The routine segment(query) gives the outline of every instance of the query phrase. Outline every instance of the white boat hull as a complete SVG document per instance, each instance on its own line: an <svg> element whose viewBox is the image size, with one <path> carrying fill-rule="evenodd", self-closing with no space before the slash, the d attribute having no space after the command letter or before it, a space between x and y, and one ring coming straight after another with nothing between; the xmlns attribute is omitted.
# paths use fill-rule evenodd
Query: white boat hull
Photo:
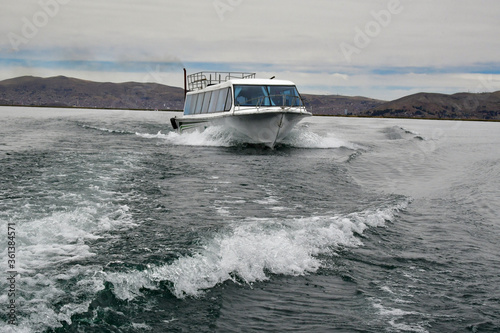
<svg viewBox="0 0 500 333"><path fill-rule="evenodd" d="M265 111L261 109L259 112L255 112L241 111L202 115L192 115L177 117L171 119L173 127L178 129L181 132L193 130L203 130L210 125L222 126L233 129L247 138L249 143L256 143L263 144L273 149L275 144L281 142L290 132L295 125L305 117L311 116L310 112L283 110L269 110Z"/></svg>

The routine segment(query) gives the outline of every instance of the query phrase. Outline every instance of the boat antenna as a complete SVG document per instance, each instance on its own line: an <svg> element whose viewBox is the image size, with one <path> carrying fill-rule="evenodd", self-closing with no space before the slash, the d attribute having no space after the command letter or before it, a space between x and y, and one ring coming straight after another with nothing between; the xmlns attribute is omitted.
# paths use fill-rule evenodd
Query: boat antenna
<svg viewBox="0 0 500 333"><path fill-rule="evenodd" d="M187 85L186 70L187 69L183 68L184 76L184 102L186 99L187 89Z"/></svg>

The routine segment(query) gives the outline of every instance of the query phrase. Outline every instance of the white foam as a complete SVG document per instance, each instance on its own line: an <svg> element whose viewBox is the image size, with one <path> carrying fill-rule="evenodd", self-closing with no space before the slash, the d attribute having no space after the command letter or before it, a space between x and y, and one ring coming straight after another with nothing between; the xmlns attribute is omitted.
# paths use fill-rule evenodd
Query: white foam
<svg viewBox="0 0 500 333"><path fill-rule="evenodd" d="M403 323L396 323L396 319L391 319L389 322L390 325L399 332L409 332L422 333L426 333L429 331L422 327L425 323L421 324L411 325Z"/></svg>
<svg viewBox="0 0 500 333"><path fill-rule="evenodd" d="M133 299L142 287L155 288L158 282L169 281L172 293L179 298L202 295L203 291L229 280L248 283L269 279L269 274L302 275L317 271L323 265L318 254L330 254L338 247L354 247L362 244L358 236L368 227L383 226L386 220L392 220L398 210L404 208L408 201L390 207L364 211L346 215L320 216L305 218L275 219L249 219L235 223L229 229L219 233L209 239L192 255L180 257L172 263L153 267L141 272L117 273L106 278L115 285L115 294L121 299Z"/></svg>
<svg viewBox="0 0 500 333"><path fill-rule="evenodd" d="M388 318L388 323L394 328L398 331L407 332L413 332L424 333L429 332L423 327L426 323L419 323L413 324L401 322L403 321L405 316L421 316L421 314L417 312L413 311L406 311L401 309L384 307L381 303L374 303L373 307L377 309L380 316Z"/></svg>
<svg viewBox="0 0 500 333"><path fill-rule="evenodd" d="M134 330L137 331L148 331L152 330L152 327L144 323L132 323L131 325Z"/></svg>
<svg viewBox="0 0 500 333"><path fill-rule="evenodd" d="M224 216L229 216L231 215L230 211L228 207L215 207L215 209L219 215Z"/></svg>
<svg viewBox="0 0 500 333"><path fill-rule="evenodd" d="M140 133L136 133L137 136L149 139L162 139L168 144L186 146L214 146L225 147L232 146L238 143L237 139L234 137L232 132L217 126L211 126L202 131L195 130L191 132L186 132L180 133L173 131L164 134L160 131L156 134Z"/></svg>
<svg viewBox="0 0 500 333"><path fill-rule="evenodd" d="M17 219L16 224L16 270L19 274L16 286L18 290L16 294L19 325L20 331L36 332L45 330L49 327L62 327L61 322L65 321L71 324L71 318L73 314L87 311L91 300L98 291L104 288L103 279L95 274L103 268L96 266L65 266L64 273L58 270L61 264L82 260L95 255L85 241L101 238L104 232L116 229L128 228L134 225L127 207L104 203L81 202L81 207L66 211L56 211L44 217L39 217L29 221ZM66 298L65 305L56 310L53 305ZM71 284L78 280L71 288L71 293L68 297L67 284ZM0 287L5 291L5 281L1 280ZM6 258L7 254L5 249L0 255Z"/></svg>
<svg viewBox="0 0 500 333"><path fill-rule="evenodd" d="M33 275L22 274L17 276L18 280L16 287L17 289L16 298L19 330L15 332L40 332L45 331L49 327L53 328L62 327L61 322L65 321L70 324L72 315L76 313L81 313L87 311L94 294L105 287L104 286L101 279L95 277L95 270L99 267L85 267L76 265L62 274L58 274L53 271L47 271ZM65 299L67 297L78 299L77 303L68 302L59 309L54 308L53 304ZM69 284L76 279L79 281L72 287L70 295L60 282L62 280ZM5 328L0 325L0 331Z"/></svg>
<svg viewBox="0 0 500 333"><path fill-rule="evenodd" d="M275 204L279 203L279 200L275 197L267 197L267 198L256 200L254 200L254 202L262 205L268 205Z"/></svg>
<svg viewBox="0 0 500 333"><path fill-rule="evenodd" d="M410 312L395 308L387 308L383 306L379 303L375 303L373 306L378 310L380 315L385 316L397 316L397 317L414 314L418 314L415 312Z"/></svg>
<svg viewBox="0 0 500 333"><path fill-rule="evenodd" d="M305 127L297 128L292 130L287 138L286 137L283 143L299 148L329 149L339 148L343 147L351 149L359 149L359 146L355 144L337 137L332 133L327 133L323 136L318 134L311 131Z"/></svg>
<svg viewBox="0 0 500 333"><path fill-rule="evenodd" d="M401 129L402 130L407 133L410 134L414 135L415 138L420 138L422 140L429 140L426 138L418 132L416 131L410 130L404 127L400 127Z"/></svg>
<svg viewBox="0 0 500 333"><path fill-rule="evenodd" d="M18 240L22 245L18 250L18 273L31 273L48 265L80 259L93 255L84 241L101 237L99 233L107 230L132 227L134 224L128 212L128 206L109 207L105 204L95 204L94 206L80 207L70 211L55 212L48 216L26 222L19 222L19 229L23 231L19 233Z"/></svg>
<svg viewBox="0 0 500 333"><path fill-rule="evenodd" d="M113 283L114 287L113 291L116 296L121 299L125 299L129 300L133 299L138 295L140 295L140 289L144 287L150 289L157 289L157 288L153 281L146 278L147 271L140 271L142 272L126 273L102 273L102 277L107 281Z"/></svg>
<svg viewBox="0 0 500 333"><path fill-rule="evenodd" d="M103 127L99 127L88 125L82 125L83 128L86 128L95 130L103 132L119 134L132 134L134 133L130 132L122 130L116 130Z"/></svg>
<svg viewBox="0 0 500 333"><path fill-rule="evenodd" d="M288 207L278 206L274 206L269 208L271 209L269 210L278 211L283 211L290 210L290 208Z"/></svg>
<svg viewBox="0 0 500 333"><path fill-rule="evenodd" d="M211 146L228 147L246 143L246 140L233 131L219 126L208 126L204 131L195 130L191 132L186 132L180 133L173 131L163 134L160 130L157 134L141 133L136 133L137 136L149 139L161 139L172 145L199 146ZM283 140L283 144L298 148L329 149L339 148L343 147L355 150L361 148L360 146L337 137L332 133L327 133L323 136L313 132L305 127L293 129L287 137Z"/></svg>
<svg viewBox="0 0 500 333"><path fill-rule="evenodd" d="M390 294L394 294L394 293L390 288L389 286L382 286L381 289L382 290Z"/></svg>

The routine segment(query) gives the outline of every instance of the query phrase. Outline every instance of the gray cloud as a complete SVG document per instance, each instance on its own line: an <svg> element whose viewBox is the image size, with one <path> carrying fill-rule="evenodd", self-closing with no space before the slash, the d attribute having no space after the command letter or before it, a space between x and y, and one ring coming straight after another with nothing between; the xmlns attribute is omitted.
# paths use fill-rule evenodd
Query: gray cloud
<svg viewBox="0 0 500 333"><path fill-rule="evenodd" d="M492 74L492 87L496 87L500 70L500 26L497 22L500 4L497 0L412 0L312 0L308 1L300 0L198 0L184 1L146 0L107 0L18 0L4 1L0 26L0 79L26 74L30 71L59 74L72 73L66 66L47 68L33 68L14 63L13 59L35 59L40 67L46 61L62 61L117 62L117 67L108 71L81 67L72 72L87 78L108 76L108 81L123 79L129 71L131 79L140 79L140 75L126 66L145 63L144 78L155 64L173 63L190 65L194 69L217 66L253 68L257 71L288 74L290 79L301 82L311 90L325 92L354 92L358 95L378 94L370 97L386 97L418 89L425 89L433 91L465 90L476 84L477 75ZM428 68L430 73L397 72L402 68ZM35 27L36 33L26 37L29 23ZM12 41L14 35L20 37L14 49ZM452 68L454 72L444 70L439 73L438 68ZM174 66L164 71L179 71ZM481 73L473 71L479 64Z"/></svg>

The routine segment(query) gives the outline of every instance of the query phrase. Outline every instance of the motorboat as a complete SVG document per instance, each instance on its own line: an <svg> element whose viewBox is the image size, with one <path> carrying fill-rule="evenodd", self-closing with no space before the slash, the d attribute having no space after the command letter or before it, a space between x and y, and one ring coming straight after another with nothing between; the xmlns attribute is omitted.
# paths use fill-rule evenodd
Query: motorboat
<svg viewBox="0 0 500 333"><path fill-rule="evenodd" d="M293 82L285 80L269 79L257 79L255 73L236 72L200 72L189 75L184 74L185 98L183 114L170 119L173 129L181 132L197 130L202 131L209 126L222 126L234 130L249 143L263 144L271 148L286 138L294 126L304 118L313 115L306 110L304 102Z"/></svg>

